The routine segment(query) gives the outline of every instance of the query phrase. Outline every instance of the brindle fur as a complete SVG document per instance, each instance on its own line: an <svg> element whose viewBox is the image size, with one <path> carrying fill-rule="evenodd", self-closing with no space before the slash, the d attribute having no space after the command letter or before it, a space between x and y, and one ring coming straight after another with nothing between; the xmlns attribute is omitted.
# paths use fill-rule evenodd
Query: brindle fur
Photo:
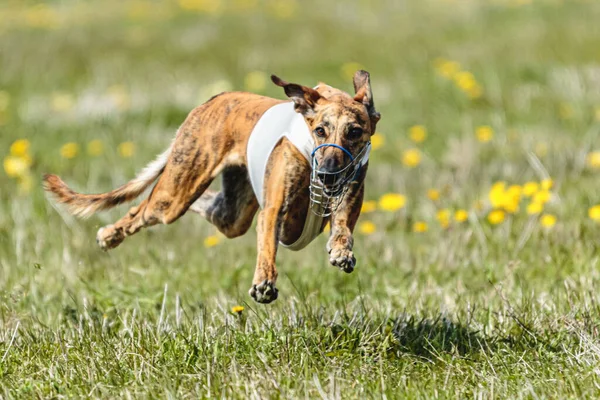
<svg viewBox="0 0 600 400"><path fill-rule="evenodd" d="M173 223L189 209L204 217L230 239L247 233L259 206L249 180L246 164L246 149L249 137L256 123L266 110L284 101L249 93L231 92L219 94L192 111L178 131L171 147L132 181L108 193L93 195L80 194L73 191L57 175L45 175L44 188L53 193L58 202L66 204L73 215L86 216L132 200L158 179L149 196L118 221L99 230L97 236L98 245L105 250L117 247L125 238L148 226ZM275 261L278 243L291 244L300 236L309 206L309 183L311 167L296 147L284 138L273 150L267 167L264 186L264 208L259 212L257 228L258 238L258 254L253 283L249 293L257 302L268 303L277 298ZM317 144L334 143L344 147L355 156L362 150L374 132L379 116L374 107L368 72L359 70L354 77L355 97L320 82L316 90L296 84L290 84L272 75L273 82L284 89L289 98L294 102L296 111L303 115ZM356 261L352 251L353 243L352 233L361 210L367 165L351 185L340 207L324 224L331 221L331 235L327 245L331 264L351 273ZM338 169L348 162L344 152L327 146L318 156L319 164ZM218 193L207 188L220 173L223 189ZM360 137L351 138L348 133L351 127L359 127L364 130ZM313 130L318 127L323 127L327 136L319 137Z"/></svg>

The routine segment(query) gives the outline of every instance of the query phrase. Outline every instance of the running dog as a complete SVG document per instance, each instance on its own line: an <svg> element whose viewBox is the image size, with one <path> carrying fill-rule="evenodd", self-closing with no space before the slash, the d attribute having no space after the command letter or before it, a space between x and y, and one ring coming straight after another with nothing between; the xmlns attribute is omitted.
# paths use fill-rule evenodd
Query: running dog
<svg viewBox="0 0 600 400"><path fill-rule="evenodd" d="M253 283L248 293L259 303L270 303L278 297L276 259L278 244L297 250L303 248L330 223L331 231L327 246L331 264L348 273L353 271L356 261L353 252L353 231L361 209L370 148L370 139L381 116L375 109L368 71L356 71L353 81L355 92L353 96L323 83L313 88L286 82L276 76L271 76L273 83L283 88L289 100L280 100L244 92L228 92L219 94L193 110L182 124L169 148L128 183L107 193L99 194L81 194L72 190L56 175L44 175L44 189L53 193L57 202L65 204L73 215L84 217L135 199L157 180L148 197L113 224L100 228L97 234L97 242L103 250L115 248L127 237L155 224L172 224L189 209L203 216L228 238L237 237L247 232L260 207L257 228L258 253ZM222 181L222 189L219 193L207 188L220 173Z"/></svg>

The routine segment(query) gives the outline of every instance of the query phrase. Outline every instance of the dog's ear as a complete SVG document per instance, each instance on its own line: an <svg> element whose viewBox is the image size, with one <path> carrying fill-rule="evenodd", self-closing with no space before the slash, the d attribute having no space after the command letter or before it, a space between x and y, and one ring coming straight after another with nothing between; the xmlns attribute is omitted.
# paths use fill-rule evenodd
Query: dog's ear
<svg viewBox="0 0 600 400"><path fill-rule="evenodd" d="M360 70L355 73L353 81L354 84L355 94L354 100L360 102L365 105L368 111L372 126L374 127L381 117L380 114L376 110L374 104L370 81L370 74L366 71Z"/></svg>
<svg viewBox="0 0 600 400"><path fill-rule="evenodd" d="M288 83L275 75L271 75L271 81L278 86L283 87L286 94L294 103L296 112L300 113L306 116L310 116L314 114L314 108L317 102L321 97L317 91L311 88L292 83Z"/></svg>

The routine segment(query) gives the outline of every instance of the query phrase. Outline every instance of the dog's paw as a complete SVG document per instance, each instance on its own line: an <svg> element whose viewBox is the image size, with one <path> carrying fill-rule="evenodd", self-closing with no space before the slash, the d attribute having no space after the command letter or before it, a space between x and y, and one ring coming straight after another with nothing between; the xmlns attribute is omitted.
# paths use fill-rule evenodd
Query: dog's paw
<svg viewBox="0 0 600 400"><path fill-rule="evenodd" d="M354 269L356 264L356 259L354 256L352 251L346 248L331 249L329 253L330 258L329 260L332 265L337 267L347 273L351 273Z"/></svg>
<svg viewBox="0 0 600 400"><path fill-rule="evenodd" d="M100 228L97 233L96 240L100 248L105 251L116 247L123 241L125 237L121 230L115 229L114 225L108 225L108 226Z"/></svg>
<svg viewBox="0 0 600 400"><path fill-rule="evenodd" d="M250 296L258 303L268 304L277 299L278 295L278 290L273 282L266 280L257 285L254 283L249 291Z"/></svg>

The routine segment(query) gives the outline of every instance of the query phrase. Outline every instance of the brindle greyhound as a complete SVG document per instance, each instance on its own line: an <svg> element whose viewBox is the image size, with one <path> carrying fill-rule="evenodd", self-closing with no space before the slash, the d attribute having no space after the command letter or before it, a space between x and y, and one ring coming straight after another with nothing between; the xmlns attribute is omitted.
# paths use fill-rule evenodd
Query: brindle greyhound
<svg viewBox="0 0 600 400"><path fill-rule="evenodd" d="M44 175L44 188L53 193L58 202L66 204L71 213L84 217L134 199L158 179L149 196L117 222L99 229L96 240L103 250L115 248L127 237L142 229L159 223L171 225L189 209L202 215L230 239L247 233L260 202L263 207L259 214L257 227L258 253L253 283L249 293L257 302L268 303L276 299L278 294L275 284L278 275L275 264L278 243L293 244L302 234L304 222L311 211L309 187L313 168L304 154L285 137L278 141L265 161L263 199L257 199L248 174L247 146L253 129L266 111L285 101L243 92L230 92L217 95L192 111L179 129L170 147L131 181L116 189L104 194L82 194L74 192L56 175ZM270 77L293 102L293 109L303 117L311 139L317 147L330 146L313 155L323 172L339 170L368 146L380 116L374 107L369 74L365 71L357 71L354 77L355 97L321 82L315 89L286 82L275 76ZM318 224L319 234L330 221L331 231L327 246L331 264L351 273L355 265L352 233L361 210L367 166L366 162L345 184L347 189L337 210ZM222 190L217 192L207 189L218 174L222 174Z"/></svg>

